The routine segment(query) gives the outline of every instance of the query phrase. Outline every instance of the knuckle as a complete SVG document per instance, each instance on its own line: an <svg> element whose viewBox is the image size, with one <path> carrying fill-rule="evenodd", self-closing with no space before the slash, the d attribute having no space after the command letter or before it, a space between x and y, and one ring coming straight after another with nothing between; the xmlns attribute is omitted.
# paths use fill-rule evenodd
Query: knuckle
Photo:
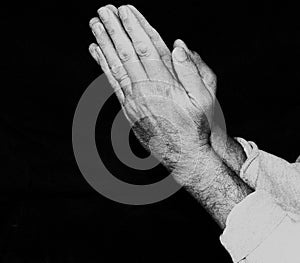
<svg viewBox="0 0 300 263"><path fill-rule="evenodd" d="M117 66L113 67L112 66L111 71L112 73L115 78L117 79L118 77L121 73L121 67Z"/></svg>
<svg viewBox="0 0 300 263"><path fill-rule="evenodd" d="M122 73L119 77L119 81L121 82L126 80L129 79L128 75L124 70L123 75Z"/></svg>
<svg viewBox="0 0 300 263"><path fill-rule="evenodd" d="M120 50L119 55L122 62L126 62L130 60L132 56L131 52L123 50Z"/></svg>
<svg viewBox="0 0 300 263"><path fill-rule="evenodd" d="M128 33L132 33L133 32L133 28L129 23L128 19L127 17L124 21L124 26L126 30Z"/></svg>
<svg viewBox="0 0 300 263"><path fill-rule="evenodd" d="M99 37L101 38L97 39L97 43L98 43L100 48L105 48L105 47L107 43L104 37Z"/></svg>
<svg viewBox="0 0 300 263"><path fill-rule="evenodd" d="M141 43L137 43L136 46L136 53L141 57L149 57L151 54L151 50L145 43L139 42Z"/></svg>
<svg viewBox="0 0 300 263"><path fill-rule="evenodd" d="M127 73L123 67L115 67L111 69L112 74L115 78L120 84L121 86L128 85L130 81L129 77Z"/></svg>
<svg viewBox="0 0 300 263"><path fill-rule="evenodd" d="M122 76L124 77L119 81L120 85L122 88L129 87L131 82L130 81L130 80L127 74Z"/></svg>
<svg viewBox="0 0 300 263"><path fill-rule="evenodd" d="M113 27L109 26L108 28L107 26L107 31L109 35L113 36L115 33L115 29Z"/></svg>
<svg viewBox="0 0 300 263"><path fill-rule="evenodd" d="M168 65L172 65L172 59L170 55L171 54L165 54L161 56L162 61L168 66Z"/></svg>

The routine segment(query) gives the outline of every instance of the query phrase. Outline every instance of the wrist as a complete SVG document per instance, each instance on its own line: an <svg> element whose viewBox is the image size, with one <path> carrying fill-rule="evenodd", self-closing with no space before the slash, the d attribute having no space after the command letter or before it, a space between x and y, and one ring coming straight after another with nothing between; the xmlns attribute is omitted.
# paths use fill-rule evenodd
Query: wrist
<svg viewBox="0 0 300 263"><path fill-rule="evenodd" d="M226 132L220 129L216 129L211 135L210 139L211 143L213 149L224 163L232 170L238 175L239 175L241 169L247 158L247 156L242 145L236 140L228 136L227 136Z"/></svg>

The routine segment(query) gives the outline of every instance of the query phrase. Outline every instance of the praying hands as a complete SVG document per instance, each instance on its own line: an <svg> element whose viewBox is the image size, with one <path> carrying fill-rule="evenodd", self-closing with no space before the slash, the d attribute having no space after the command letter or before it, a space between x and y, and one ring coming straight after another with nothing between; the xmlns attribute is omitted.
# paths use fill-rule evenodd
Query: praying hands
<svg viewBox="0 0 300 263"><path fill-rule="evenodd" d="M255 143L246 141L241 138L232 139L214 123L214 112L216 101L216 76L197 53L191 51L182 40L175 40L172 53L157 33L135 7L128 5L117 8L109 5L98 9L99 17L91 19L90 26L97 42L89 47L92 57L98 62L109 81L136 136L145 148L153 154L172 174L175 180L197 199L223 230L226 227L220 241L229 252L234 262L299 262L293 260L299 258L297 246L300 234L299 230L300 200L300 164L291 164L275 156L259 150ZM277 253L283 249L283 256Z"/></svg>

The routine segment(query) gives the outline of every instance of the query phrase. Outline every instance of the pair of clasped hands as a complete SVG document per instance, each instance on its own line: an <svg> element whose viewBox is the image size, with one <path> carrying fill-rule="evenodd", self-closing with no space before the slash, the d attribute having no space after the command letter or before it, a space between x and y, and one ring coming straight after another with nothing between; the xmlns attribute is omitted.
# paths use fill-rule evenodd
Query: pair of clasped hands
<svg viewBox="0 0 300 263"><path fill-rule="evenodd" d="M90 20L90 26L97 42L90 45L89 49L92 56L99 64L106 75L122 107L124 114L132 126L137 137L146 149L150 150L167 168L178 170L182 174L190 174L192 168L196 169L196 164L210 147L210 137L211 131L210 126L215 98L216 86L216 77L209 67L204 63L198 54L189 50L183 41L177 39L174 43L174 48L172 53L168 48L160 36L136 8L130 5L125 5L117 8L112 5L108 5L98 10L98 16Z"/></svg>

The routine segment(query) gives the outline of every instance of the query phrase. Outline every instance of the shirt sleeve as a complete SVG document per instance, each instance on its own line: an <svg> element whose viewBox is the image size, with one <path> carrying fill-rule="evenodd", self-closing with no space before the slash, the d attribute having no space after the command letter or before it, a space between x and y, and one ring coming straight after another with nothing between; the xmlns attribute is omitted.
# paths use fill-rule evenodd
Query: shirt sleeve
<svg viewBox="0 0 300 263"><path fill-rule="evenodd" d="M233 262L247 262L247 258L272 232L282 221L287 214L277 205L274 202L270 195L263 191L258 190L248 195L245 199L235 206L228 216L226 222L226 227L220 238L222 244L232 257Z"/></svg>
<svg viewBox="0 0 300 263"><path fill-rule="evenodd" d="M296 220L300 220L300 163L294 163L292 164L278 157L258 149L257 145L253 142L248 142L241 138L236 138L243 147L247 156L247 160L242 167L240 172L240 176L248 185L257 190L263 190L269 193L277 204L281 206L282 209L290 213L290 216Z"/></svg>
<svg viewBox="0 0 300 263"><path fill-rule="evenodd" d="M300 223L293 220L279 205L275 204L273 198L263 190L258 190L248 196L241 202L235 206L229 215L226 222L226 227L220 238L222 244L230 254L234 263L280 263L284 262L295 263L299 262L300 254Z"/></svg>

